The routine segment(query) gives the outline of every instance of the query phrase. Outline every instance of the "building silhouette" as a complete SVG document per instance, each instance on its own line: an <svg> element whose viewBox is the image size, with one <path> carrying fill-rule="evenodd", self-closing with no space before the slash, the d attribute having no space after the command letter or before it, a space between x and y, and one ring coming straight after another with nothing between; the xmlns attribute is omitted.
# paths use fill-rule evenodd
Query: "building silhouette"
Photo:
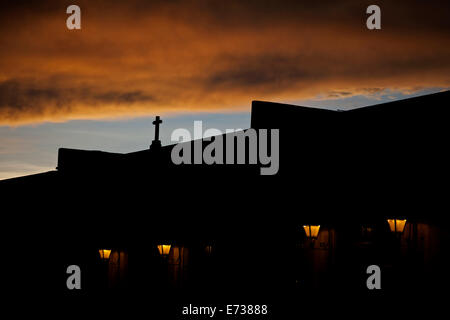
<svg viewBox="0 0 450 320"><path fill-rule="evenodd" d="M448 242L445 209L447 205L449 116L450 91L345 111L328 110L259 101L253 101L250 129L280 129L280 164L278 174L271 176L260 176L261 164L227 165L174 165L169 156L174 145L159 146L158 137L149 149L125 154L61 148L58 152L58 162L56 171L1 181L0 188L9 209L8 222L16 231L14 241L15 272L26 272L27 260L44 261L45 287L65 291L65 274L59 271L63 266L76 263L88 270L85 285L92 293L110 286L160 297L170 293L182 300L183 293L201 297L211 294L224 299L230 292L245 300L250 292L253 298L283 300L285 296L306 295L313 290L335 290L344 286L349 293L366 291L364 266L376 263L388 270L384 286L392 292L433 291L444 273L448 254L442 247ZM391 232L386 219L407 219L407 225L401 235ZM99 262L98 249L109 248L113 251L105 271ZM302 225L321 225L317 239L308 239ZM171 244L171 251L165 259L158 251L157 245ZM17 280L17 287L27 287L26 282Z"/></svg>

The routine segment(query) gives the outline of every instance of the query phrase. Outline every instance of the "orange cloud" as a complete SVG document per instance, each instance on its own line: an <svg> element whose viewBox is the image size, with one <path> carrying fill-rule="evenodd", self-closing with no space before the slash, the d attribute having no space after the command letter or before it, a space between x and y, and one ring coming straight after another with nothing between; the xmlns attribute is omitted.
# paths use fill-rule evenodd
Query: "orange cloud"
<svg viewBox="0 0 450 320"><path fill-rule="evenodd" d="M297 1L151 1L77 1L82 11L82 31L68 31L65 26L65 8L72 3L65 1L55 4L49 1L12 4L0 14L0 125L14 125L39 122L138 116L157 113L236 110L255 99L288 100L313 98L320 94L339 97L370 93L379 87L405 91L417 88L450 86L450 69L449 22L444 10L450 6L443 3L438 11L439 0L417 5L410 1L391 3L379 0L382 11L382 31L370 31L365 28L365 4L358 1L325 1L312 5Z"/></svg>

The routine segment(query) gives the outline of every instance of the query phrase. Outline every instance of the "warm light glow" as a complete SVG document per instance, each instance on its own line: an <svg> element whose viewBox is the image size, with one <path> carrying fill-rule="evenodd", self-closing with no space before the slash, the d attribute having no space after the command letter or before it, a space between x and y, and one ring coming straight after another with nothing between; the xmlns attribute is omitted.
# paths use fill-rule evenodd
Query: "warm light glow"
<svg viewBox="0 0 450 320"><path fill-rule="evenodd" d="M396 219L389 219L387 220L391 231L392 232L402 233L403 231L407 220L406 219L402 220Z"/></svg>
<svg viewBox="0 0 450 320"><path fill-rule="evenodd" d="M111 251L112 250L106 249L100 249L99 251L101 259L109 259Z"/></svg>
<svg viewBox="0 0 450 320"><path fill-rule="evenodd" d="M409 94L425 88L449 88L450 63L448 39L446 16L450 1L409 1L407 10L418 14L426 7L426 14L421 15L422 24L426 29L407 37L401 32L377 32L377 37L371 37L354 26L354 21L360 22L365 14L362 10L353 10L353 1L318 1L306 11L303 5L275 5L277 1L270 1L269 9L264 9L263 1L228 0L220 10L220 19L211 20L218 15L218 6L207 1L172 1L111 1L83 1L82 31L68 32L64 24L68 15L51 10L42 10L42 3L51 1L28 1L26 5L1 5L2 13L1 21L9 17L0 33L0 91L0 125L12 125L83 119L106 119L172 113L247 111L248 104L256 97L266 100L295 101L314 99L338 99L355 97L355 105L367 105L366 99L378 99L378 94L385 89ZM395 16L406 30L413 30L417 25L416 19L410 19L411 13ZM382 8L392 14L406 10L401 1L389 1L389 8ZM31 26L38 26L44 37L30 36ZM77 50L60 45L69 36ZM85 22L94 32L84 32ZM84 20L86 11L95 19ZM374 57L373 47L383 53ZM395 65L398 71L393 74L391 65ZM141 30L152 30L151 36ZM414 51L413 57L404 55ZM103 14L107 3L108 14ZM319 72L328 76L317 76Z"/></svg>
<svg viewBox="0 0 450 320"><path fill-rule="evenodd" d="M206 253L209 255L212 253L212 245L207 245L205 248Z"/></svg>
<svg viewBox="0 0 450 320"><path fill-rule="evenodd" d="M159 245L157 246L160 254L164 256L167 256L169 254L171 247L171 245Z"/></svg>
<svg viewBox="0 0 450 320"><path fill-rule="evenodd" d="M320 225L315 225L317 226L311 225L304 225L303 227L305 231L307 237L310 238L315 239L317 238L319 233Z"/></svg>

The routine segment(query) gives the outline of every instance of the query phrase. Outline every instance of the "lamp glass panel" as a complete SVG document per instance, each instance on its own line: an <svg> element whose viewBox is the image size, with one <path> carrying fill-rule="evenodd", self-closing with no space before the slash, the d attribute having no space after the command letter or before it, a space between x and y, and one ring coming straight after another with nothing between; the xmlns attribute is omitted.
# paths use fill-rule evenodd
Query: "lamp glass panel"
<svg viewBox="0 0 450 320"><path fill-rule="evenodd" d="M405 227L407 219L402 220L396 219L387 219L391 232L395 232L402 233Z"/></svg>
<svg viewBox="0 0 450 320"><path fill-rule="evenodd" d="M395 232L396 230L395 223L395 219L389 219L387 220L390 228L391 232Z"/></svg>
<svg viewBox="0 0 450 320"><path fill-rule="evenodd" d="M406 219L402 220L398 220L397 218L396 224L397 232L398 232L402 233L404 230L406 223L407 220Z"/></svg>
<svg viewBox="0 0 450 320"><path fill-rule="evenodd" d="M160 254L166 256L164 255L168 255L170 251L171 245L158 245L158 249Z"/></svg>
<svg viewBox="0 0 450 320"><path fill-rule="evenodd" d="M100 256L103 259L109 259L111 251L112 250L106 249L101 249L99 250Z"/></svg>
<svg viewBox="0 0 450 320"><path fill-rule="evenodd" d="M319 233L320 227L320 225L304 225L303 227L305 231L307 237L310 238L317 238Z"/></svg>

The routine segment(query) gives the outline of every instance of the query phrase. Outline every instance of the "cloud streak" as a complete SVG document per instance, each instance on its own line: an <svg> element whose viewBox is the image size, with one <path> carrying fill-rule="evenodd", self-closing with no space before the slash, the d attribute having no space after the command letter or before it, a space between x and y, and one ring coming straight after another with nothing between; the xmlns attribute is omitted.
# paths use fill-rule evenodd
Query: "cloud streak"
<svg viewBox="0 0 450 320"><path fill-rule="evenodd" d="M333 98L362 94L371 95L384 88L413 92L416 88L450 87L450 40L449 3L440 1L413 1L379 2L382 12L382 31L368 31L365 27L365 9L370 3L362 1L323 1L311 3L299 1L133 1L77 1L82 10L82 31L70 31L65 28L65 9L71 2L31 1L9 1L0 14L0 125L16 125L46 121L140 116L157 113L237 110L254 99L287 100L308 99L323 95Z"/></svg>

